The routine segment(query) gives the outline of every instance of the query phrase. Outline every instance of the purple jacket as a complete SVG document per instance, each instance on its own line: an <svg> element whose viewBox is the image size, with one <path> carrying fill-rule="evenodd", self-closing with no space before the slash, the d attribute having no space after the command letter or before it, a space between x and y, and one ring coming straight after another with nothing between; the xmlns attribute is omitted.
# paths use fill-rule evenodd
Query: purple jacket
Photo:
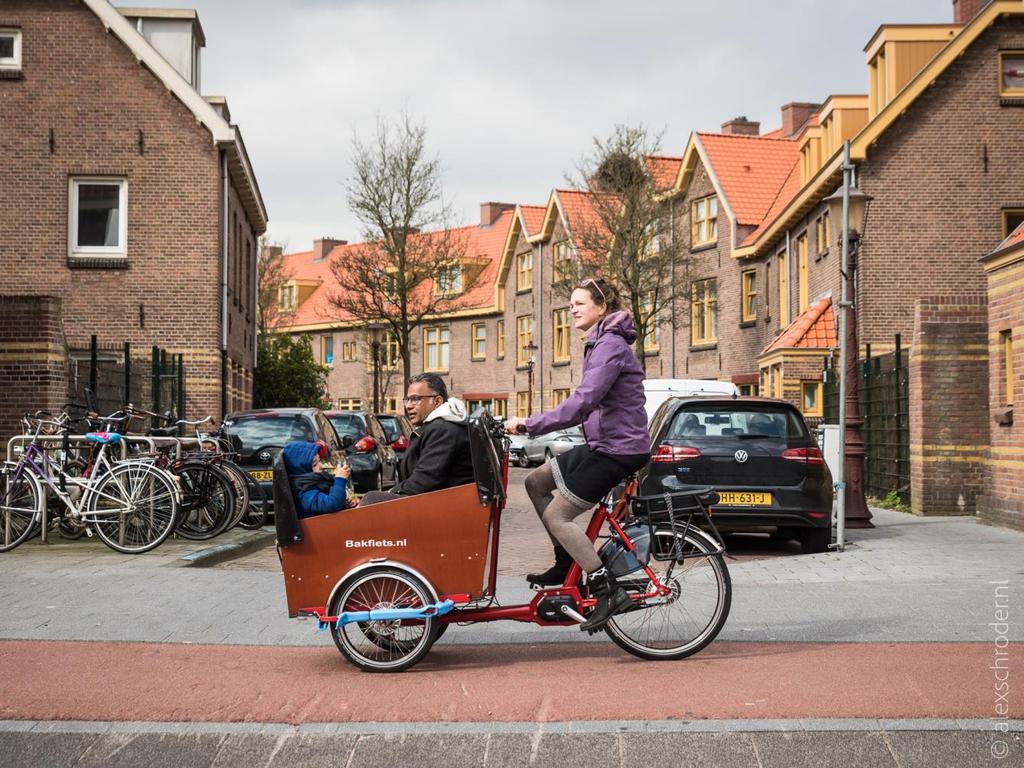
<svg viewBox="0 0 1024 768"><path fill-rule="evenodd" d="M647 427L642 369L631 347L638 334L628 314L623 310L608 315L596 325L586 340L581 383L566 400L551 411L529 417L525 422L529 435L543 434L582 423L584 437L592 450L611 455L628 455L650 452L650 438Z"/></svg>

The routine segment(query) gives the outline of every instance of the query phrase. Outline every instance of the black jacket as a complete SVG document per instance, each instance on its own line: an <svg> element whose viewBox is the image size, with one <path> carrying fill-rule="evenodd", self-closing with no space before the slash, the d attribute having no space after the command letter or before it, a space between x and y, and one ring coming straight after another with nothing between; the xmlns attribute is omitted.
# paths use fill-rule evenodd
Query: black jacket
<svg viewBox="0 0 1024 768"><path fill-rule="evenodd" d="M408 448L399 467L400 482L390 490L395 494L412 495L475 482L467 423L435 419L425 423L414 431Z"/></svg>

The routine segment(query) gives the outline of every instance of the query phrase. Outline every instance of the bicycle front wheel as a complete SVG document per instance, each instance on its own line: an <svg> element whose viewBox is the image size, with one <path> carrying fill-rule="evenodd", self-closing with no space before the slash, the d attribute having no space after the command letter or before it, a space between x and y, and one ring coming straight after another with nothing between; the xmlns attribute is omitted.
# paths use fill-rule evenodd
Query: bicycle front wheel
<svg viewBox="0 0 1024 768"><path fill-rule="evenodd" d="M5 465L0 468L0 552L5 552L13 549L32 535L37 528L37 520L41 512L44 499L41 488L36 478L23 469L18 473L16 465Z"/></svg>
<svg viewBox="0 0 1024 768"><path fill-rule="evenodd" d="M175 482L169 474L149 464L123 463L116 466L102 477L90 494L87 521L93 523L95 532L106 545L120 553L137 554L151 550L164 541L173 531L177 515L177 504Z"/></svg>
<svg viewBox="0 0 1024 768"><path fill-rule="evenodd" d="M652 660L675 660L684 658L701 650L715 638L727 620L731 604L731 580L722 554L716 552L717 548L699 529L680 527L674 529L667 527L655 529L651 544L652 554L650 566L661 583L669 588L669 595L637 601L625 611L614 616L605 627L606 632L615 643L628 652L641 658ZM627 591L645 593L654 589L643 571L637 571L638 578L628 576L619 580Z"/></svg>

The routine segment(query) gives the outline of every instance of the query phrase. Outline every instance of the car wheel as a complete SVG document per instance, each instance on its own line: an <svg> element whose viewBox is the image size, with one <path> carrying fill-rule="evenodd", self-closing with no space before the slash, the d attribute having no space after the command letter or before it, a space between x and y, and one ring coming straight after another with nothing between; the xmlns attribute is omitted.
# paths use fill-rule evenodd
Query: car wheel
<svg viewBox="0 0 1024 768"><path fill-rule="evenodd" d="M518 466L522 468L529 468L531 463L525 452L520 454L517 460Z"/></svg>
<svg viewBox="0 0 1024 768"><path fill-rule="evenodd" d="M801 538L802 549L804 554L822 553L827 551L831 541L831 527L825 527L823 528L810 528L804 529Z"/></svg>

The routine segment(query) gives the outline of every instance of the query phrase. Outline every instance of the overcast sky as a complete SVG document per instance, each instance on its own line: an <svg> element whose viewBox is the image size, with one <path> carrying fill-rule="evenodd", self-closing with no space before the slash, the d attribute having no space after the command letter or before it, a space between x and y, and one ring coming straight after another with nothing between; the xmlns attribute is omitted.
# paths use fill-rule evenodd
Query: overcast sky
<svg viewBox="0 0 1024 768"><path fill-rule="evenodd" d="M607 135L616 123L643 124L664 132L662 153L680 156L691 130L717 130L722 122L739 114L761 122L763 132L780 126L779 107L788 101L819 101L834 93L865 93L868 85L863 46L881 23L951 23L952 0L714 0L503 0L193 0L208 40L202 62L202 94L226 96L233 119L241 128L269 214L269 237L293 250L307 250L316 236L359 239L359 225L344 203L353 134L371 135L377 116L392 119L404 108L427 126L429 146L442 157L445 189L463 223L476 222L480 201L543 203L597 135ZM139 5L184 7L190 0L140 0Z"/></svg>

